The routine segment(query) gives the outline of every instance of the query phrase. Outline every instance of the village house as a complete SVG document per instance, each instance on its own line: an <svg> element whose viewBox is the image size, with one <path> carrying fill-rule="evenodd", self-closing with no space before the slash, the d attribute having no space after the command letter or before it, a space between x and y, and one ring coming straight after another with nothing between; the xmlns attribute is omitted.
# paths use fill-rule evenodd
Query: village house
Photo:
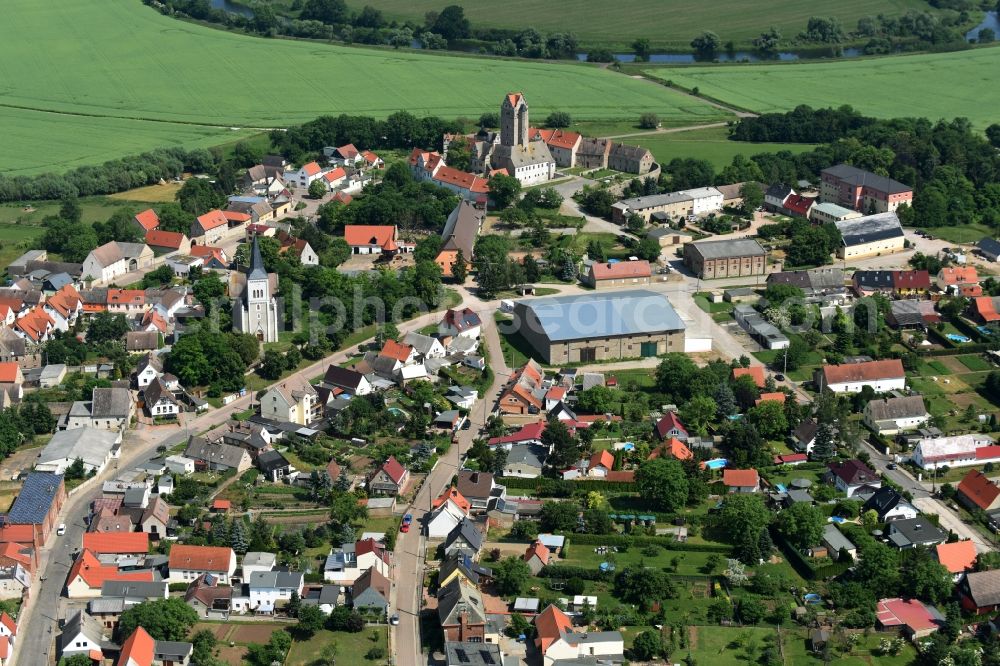
<svg viewBox="0 0 1000 666"><path fill-rule="evenodd" d="M252 464L251 456L245 449L231 445L217 442L211 443L201 437L192 436L185 451L184 456L195 461L196 468L206 469L223 472L233 469L240 473L250 468Z"/></svg>
<svg viewBox="0 0 1000 666"><path fill-rule="evenodd" d="M968 508L973 511L980 510L989 513L1000 510L1000 486L996 485L980 470L974 469L967 472L957 487L957 498Z"/></svg>
<svg viewBox="0 0 1000 666"><path fill-rule="evenodd" d="M877 514L879 522L885 522L916 519L919 513L915 507L903 498L899 492L889 487L882 487L869 496L862 506L862 512L873 511ZM860 491L857 495L863 495Z"/></svg>
<svg viewBox="0 0 1000 666"><path fill-rule="evenodd" d="M975 266L948 266L940 269L934 280L935 285L943 293L955 295L963 295L969 297L977 297L983 295L979 284L980 280Z"/></svg>
<svg viewBox="0 0 1000 666"><path fill-rule="evenodd" d="M237 565L235 552L231 548L210 546L200 546L175 543L171 548L168 563L169 571L168 582L173 583L188 582L193 581L203 574L209 574L215 576L220 583L227 584L236 571Z"/></svg>
<svg viewBox="0 0 1000 666"><path fill-rule="evenodd" d="M951 468L1000 462L1000 445L996 445L992 437L971 432L970 434L941 437L929 437L920 439L914 448L911 458L914 464L924 469L936 469L943 466Z"/></svg>
<svg viewBox="0 0 1000 666"><path fill-rule="evenodd" d="M145 243L121 243L113 240L91 251L83 262L83 279L94 284L107 284L128 273L151 266L154 258L154 253Z"/></svg>
<svg viewBox="0 0 1000 666"><path fill-rule="evenodd" d="M906 379L902 362L898 359L887 359L878 361L871 361L838 365L827 365L816 371L815 383L822 389L829 390L835 393L859 393L864 386L869 386L877 393L905 389Z"/></svg>
<svg viewBox="0 0 1000 666"><path fill-rule="evenodd" d="M124 571L114 564L102 564L95 554L87 550L83 550L78 556L69 570L65 587L66 595L69 599L96 597L100 595L105 581L154 582L154 572L150 570Z"/></svg>
<svg viewBox="0 0 1000 666"><path fill-rule="evenodd" d="M632 215L638 215L648 224L656 222L662 223L722 211L724 196L719 189L712 187L704 187L661 194L656 194L624 199L612 205L612 221L623 226Z"/></svg>
<svg viewBox="0 0 1000 666"><path fill-rule="evenodd" d="M544 659L544 666L553 666L586 658L605 659L611 662L622 661L624 653L624 640L621 633L617 631L579 633L574 631L570 617L554 605L550 605L534 618L536 633L535 644Z"/></svg>
<svg viewBox="0 0 1000 666"><path fill-rule="evenodd" d="M537 540L528 546L522 559L526 562L533 576L538 576L542 569L548 565L550 557L550 551L542 542Z"/></svg>
<svg viewBox="0 0 1000 666"><path fill-rule="evenodd" d="M371 476L368 481L368 487L371 494L397 496L401 494L409 482L409 471L397 461L394 456L390 456Z"/></svg>
<svg viewBox="0 0 1000 666"><path fill-rule="evenodd" d="M878 256L904 250L906 240L899 220L895 212L886 212L837 222L835 224L842 237L842 244L837 250L837 257L843 260L856 259L873 256Z"/></svg>
<svg viewBox="0 0 1000 666"><path fill-rule="evenodd" d="M535 360L529 359L525 365L515 370L502 390L499 398L498 405L501 412L512 414L538 414L543 406L544 395L548 390L543 386L544 372Z"/></svg>
<svg viewBox="0 0 1000 666"><path fill-rule="evenodd" d="M459 471L456 488L470 503L470 510L473 514L492 510L498 501L505 499L506 490L505 486L496 483L495 476L489 472L463 469Z"/></svg>
<svg viewBox="0 0 1000 666"><path fill-rule="evenodd" d="M303 165L297 170L286 170L283 176L284 182L292 187L296 187L307 190L314 181L322 177L322 169L314 160Z"/></svg>
<svg viewBox="0 0 1000 666"><path fill-rule="evenodd" d="M621 261L613 263L596 262L591 264L583 282L596 289L623 287L631 287L650 284L652 277L652 272L649 262L644 260L637 261Z"/></svg>
<svg viewBox="0 0 1000 666"><path fill-rule="evenodd" d="M608 168L614 170L627 173L643 175L649 173L654 163L653 155L648 149L642 146L613 142L608 153Z"/></svg>
<svg viewBox="0 0 1000 666"><path fill-rule="evenodd" d="M880 631L895 630L901 631L908 639L913 640L926 637L937 631L944 620L943 615L935 608L924 603L917 599L892 598L879 600L876 609L876 626Z"/></svg>
<svg viewBox="0 0 1000 666"><path fill-rule="evenodd" d="M832 480L836 488L850 497L860 489L866 486L873 488L881 488L881 481L876 473L864 463L857 459L851 459L846 461L829 463L827 475L828 480Z"/></svg>
<svg viewBox="0 0 1000 666"><path fill-rule="evenodd" d="M249 589L251 609L259 613L269 612L273 613L278 602L288 602L291 598L293 593L301 596L304 582L302 572L276 571L258 571L250 574L247 578Z"/></svg>
<svg viewBox="0 0 1000 666"><path fill-rule="evenodd" d="M469 518L465 518L449 533L444 542L444 552L446 557L454 554L467 555L473 559L477 557L485 538L484 534L477 528L475 523Z"/></svg>
<svg viewBox="0 0 1000 666"><path fill-rule="evenodd" d="M111 639L111 631L95 618L83 610L77 610L66 619L58 640L59 653L63 659L68 659L77 655L84 655L93 660L98 654L102 660L107 652L108 657L117 651L117 647Z"/></svg>
<svg viewBox="0 0 1000 666"><path fill-rule="evenodd" d="M360 612L378 617L384 617L389 606L392 582L374 567L366 570L356 579L351 587L351 602L354 609Z"/></svg>
<svg viewBox="0 0 1000 666"><path fill-rule="evenodd" d="M888 538L890 543L900 549L909 549L934 546L945 541L948 535L925 517L917 516L918 517L892 520L888 522Z"/></svg>
<svg viewBox="0 0 1000 666"><path fill-rule="evenodd" d="M935 545L934 554L939 563L947 569L953 576L953 581L958 582L963 575L975 569L978 554L975 543L971 540L964 540L948 543L942 543Z"/></svg>
<svg viewBox="0 0 1000 666"><path fill-rule="evenodd" d="M396 225L345 225L344 230L344 238L351 249L352 254L382 254L390 256L400 252L407 252L412 251L414 245L401 242L398 238L398 233Z"/></svg>
<svg viewBox="0 0 1000 666"><path fill-rule="evenodd" d="M727 488L729 493L755 493L759 491L760 487L760 479L757 470L753 469L725 469L723 472L723 485Z"/></svg>
<svg viewBox="0 0 1000 666"><path fill-rule="evenodd" d="M193 245L216 245L227 235L229 222L222 210L214 209L198 217L192 224L189 236Z"/></svg>
<svg viewBox="0 0 1000 666"><path fill-rule="evenodd" d="M319 420L322 415L316 389L303 377L295 375L273 386L260 397L260 417L274 421L294 423L300 425L309 425Z"/></svg>
<svg viewBox="0 0 1000 666"><path fill-rule="evenodd" d="M146 386L143 392L144 409L149 416L156 418L176 418L181 410L181 405L172 392L161 378L157 377Z"/></svg>
<svg viewBox="0 0 1000 666"><path fill-rule="evenodd" d="M995 612L1000 606L1000 570L994 569L993 570L969 573L959 582L958 591L962 608L977 615L982 615Z"/></svg>
<svg viewBox="0 0 1000 666"><path fill-rule="evenodd" d="M895 435L900 432L914 430L918 428L929 420L930 416L926 409L922 396L916 396L886 398L872 400L866 403L863 410L863 419L865 424L880 435Z"/></svg>
<svg viewBox="0 0 1000 666"><path fill-rule="evenodd" d="M444 278L453 276L452 268L460 253L466 264L471 265L473 258L473 249L485 217L485 212L466 200L462 200L456 208L449 215L441 235L442 240L441 247L434 261L441 267Z"/></svg>
<svg viewBox="0 0 1000 666"><path fill-rule="evenodd" d="M156 212L151 208L140 212L134 215L131 221L140 236L157 229L159 227L160 221Z"/></svg>
<svg viewBox="0 0 1000 666"><path fill-rule="evenodd" d="M546 145L558 167L571 168L576 166L576 155L583 139L582 135L576 132L560 129L546 129L530 128L529 133L529 141L543 141Z"/></svg>
<svg viewBox="0 0 1000 666"><path fill-rule="evenodd" d="M438 593L438 619L446 641L485 642L486 612L482 597L478 589L470 585L463 584L461 579L454 578L445 586L441 587Z"/></svg>
<svg viewBox="0 0 1000 666"><path fill-rule="evenodd" d="M191 247L191 242L187 235L183 233L154 229L145 234L144 239L145 243L153 252L156 256L174 254L189 254Z"/></svg>

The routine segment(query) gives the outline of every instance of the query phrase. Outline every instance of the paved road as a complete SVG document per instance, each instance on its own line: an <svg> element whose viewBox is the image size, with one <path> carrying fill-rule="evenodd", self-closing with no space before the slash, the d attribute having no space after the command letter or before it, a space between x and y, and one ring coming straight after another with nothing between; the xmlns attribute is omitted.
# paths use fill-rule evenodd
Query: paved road
<svg viewBox="0 0 1000 666"><path fill-rule="evenodd" d="M941 526L954 532L962 538L972 540L975 544L978 552L986 552L995 550L994 546L979 532L962 521L957 514L937 498L904 468L889 469L888 465L893 462L893 457L884 455L865 441L864 446L871 457L872 466L880 473L911 493L914 506L925 514L934 514L940 517Z"/></svg>
<svg viewBox="0 0 1000 666"><path fill-rule="evenodd" d="M128 432L121 459L107 468L82 490L77 491L66 502L60 514L59 522L67 524L67 534L61 537L53 535L40 554L39 579L32 590L32 597L22 610L23 635L17 642L11 663L20 666L33 666L38 663L38 655L42 653L49 664L55 657L51 647L55 635L60 596L63 590L73 551L82 543L84 517L88 515L91 502L100 495L102 482L115 478L119 470L129 469L136 464L155 456L158 446L171 447L185 440L189 432L198 433L224 424L236 413L247 410L251 405L251 395L247 395L219 409L213 410L186 422L184 431L177 428L144 428ZM295 375L308 380L322 374L329 365L343 363L349 356L346 350L331 355L298 371ZM441 311L426 313L405 323L405 328L416 330L440 320ZM22 658L21 650L27 650Z"/></svg>
<svg viewBox="0 0 1000 666"><path fill-rule="evenodd" d="M393 652L397 666L417 666L428 663L421 650L419 621L423 583L425 540L422 527L425 515L429 512L433 498L437 497L451 481L461 466L461 460L484 424L510 372L502 356L499 338L493 316L498 302L485 303L473 299L463 290L466 296L463 304L479 311L483 324L483 337L489 350L490 365L494 372L494 381L486 393L470 412L471 429L459 431L458 441L427 477L408 511L413 515L414 528L410 532L398 534L394 555L395 559L394 607L401 621L392 631L394 646Z"/></svg>

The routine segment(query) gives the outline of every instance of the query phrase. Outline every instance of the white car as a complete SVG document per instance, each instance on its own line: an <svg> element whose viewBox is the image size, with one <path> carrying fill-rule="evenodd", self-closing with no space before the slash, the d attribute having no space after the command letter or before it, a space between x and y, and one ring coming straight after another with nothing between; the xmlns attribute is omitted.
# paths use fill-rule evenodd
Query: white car
<svg viewBox="0 0 1000 666"><path fill-rule="evenodd" d="M56 532L57 536L61 536L66 534L66 528L65 524L60 524L58 527Z"/></svg>
<svg viewBox="0 0 1000 666"><path fill-rule="evenodd" d="M398 614L393 614L390 618L389 620L390 624L394 626L398 626L400 621L399 616Z"/></svg>

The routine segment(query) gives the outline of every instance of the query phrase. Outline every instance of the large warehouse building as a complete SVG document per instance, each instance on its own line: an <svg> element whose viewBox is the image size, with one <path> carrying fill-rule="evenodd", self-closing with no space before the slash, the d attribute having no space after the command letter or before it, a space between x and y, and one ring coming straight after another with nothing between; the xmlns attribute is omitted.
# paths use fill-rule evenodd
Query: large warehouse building
<svg viewBox="0 0 1000 666"><path fill-rule="evenodd" d="M683 352L685 348L685 325L666 296L652 291L637 289L604 294L600 293L530 299L516 302L514 310L517 331L547 364L587 362L656 356L669 352Z"/></svg>

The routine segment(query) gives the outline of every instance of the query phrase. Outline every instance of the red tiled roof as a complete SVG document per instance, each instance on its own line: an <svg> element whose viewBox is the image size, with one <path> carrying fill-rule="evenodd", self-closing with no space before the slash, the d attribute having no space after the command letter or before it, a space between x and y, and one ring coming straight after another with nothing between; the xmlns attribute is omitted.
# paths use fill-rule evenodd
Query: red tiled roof
<svg viewBox="0 0 1000 666"><path fill-rule="evenodd" d="M104 532L88 532L83 535L82 548L97 554L146 554L149 550L149 535L144 532Z"/></svg>
<svg viewBox="0 0 1000 666"><path fill-rule="evenodd" d="M995 310L992 297L984 296L974 298L972 304L976 315L985 322L990 322L1000 320L1000 315Z"/></svg>
<svg viewBox="0 0 1000 666"><path fill-rule="evenodd" d="M797 194L792 194L784 202L783 207L794 213L802 216L806 216L809 210L815 202L815 198L807 197Z"/></svg>
<svg viewBox="0 0 1000 666"><path fill-rule="evenodd" d="M185 238L184 233L167 231L156 229L148 231L145 235L145 243L150 246L171 248L176 250L180 248Z"/></svg>
<svg viewBox="0 0 1000 666"><path fill-rule="evenodd" d="M108 289L107 294L107 301L108 305L122 305L145 306L145 290Z"/></svg>
<svg viewBox="0 0 1000 666"><path fill-rule="evenodd" d="M827 385L854 382L868 382L882 379L899 378L905 377L905 372L901 360L897 359L887 359L876 361L838 365L828 365L823 367L823 373Z"/></svg>
<svg viewBox="0 0 1000 666"><path fill-rule="evenodd" d="M645 260L638 261L622 261L615 263L595 263L591 266L592 276L596 280L639 278L647 278L651 276L651 270L649 262Z"/></svg>
<svg viewBox="0 0 1000 666"><path fill-rule="evenodd" d="M0 622L12 635L16 635L18 630L17 624L9 614L5 610L0 616Z"/></svg>
<svg viewBox="0 0 1000 666"><path fill-rule="evenodd" d="M434 180L450 184L462 189L477 193L488 193L489 191L487 179L447 166L440 168L434 176Z"/></svg>
<svg viewBox="0 0 1000 666"><path fill-rule="evenodd" d="M155 229L159 226L159 221L158 216L152 208L140 212L133 217L146 232Z"/></svg>
<svg viewBox="0 0 1000 666"><path fill-rule="evenodd" d="M321 170L321 168L317 162L313 161L302 166L302 170L309 176L317 175Z"/></svg>
<svg viewBox="0 0 1000 666"><path fill-rule="evenodd" d="M79 578L85 582L89 588L94 589L100 588L105 581L140 581L151 582L155 579L151 570L144 571L122 572L116 565L102 565L93 553L88 550L83 550L72 566L68 575L67 584Z"/></svg>
<svg viewBox="0 0 1000 666"><path fill-rule="evenodd" d="M907 289L921 289L925 290L930 288L931 282L929 272L925 270L909 270L905 271L892 271L894 289L898 290Z"/></svg>
<svg viewBox="0 0 1000 666"><path fill-rule="evenodd" d="M15 383L18 378L20 367L16 362L0 362L0 383Z"/></svg>
<svg viewBox="0 0 1000 666"><path fill-rule="evenodd" d="M1000 495L1000 488L995 484L979 470L970 470L958 485L958 491L982 510L988 510Z"/></svg>
<svg viewBox="0 0 1000 666"><path fill-rule="evenodd" d="M768 401L774 401L782 403L785 403L787 396L784 392L770 392L768 393L762 393L759 398L755 401L755 405L759 405L763 402Z"/></svg>
<svg viewBox="0 0 1000 666"><path fill-rule="evenodd" d="M6 636L0 636L0 658L5 660L9 657L10 653L10 639Z"/></svg>
<svg viewBox="0 0 1000 666"><path fill-rule="evenodd" d="M337 148L337 152L344 158L352 158L358 155L359 153L358 149L354 145L352 142L343 146Z"/></svg>
<svg viewBox="0 0 1000 666"><path fill-rule="evenodd" d="M808 458L807 454L801 453L794 454L790 454L778 455L774 457L774 462L776 465L806 462Z"/></svg>
<svg viewBox="0 0 1000 666"><path fill-rule="evenodd" d="M977 460L991 460L1000 457L1000 445L989 445L985 446L979 447L976 450L976 456Z"/></svg>
<svg viewBox="0 0 1000 666"><path fill-rule="evenodd" d="M331 170L324 174L324 179L328 182L333 182L341 179L346 177L346 171L342 167L338 167Z"/></svg>
<svg viewBox="0 0 1000 666"><path fill-rule="evenodd" d="M361 156L370 164L374 164L380 159L377 154L371 151L364 151Z"/></svg>
<svg viewBox="0 0 1000 666"><path fill-rule="evenodd" d="M29 524L7 524L0 527L0 543L35 544L35 535L34 526Z"/></svg>
<svg viewBox="0 0 1000 666"><path fill-rule="evenodd" d="M857 459L850 459L845 461L828 463L827 467L833 475L839 478L847 485L855 485L868 483L876 481L878 478L874 471L863 462Z"/></svg>
<svg viewBox="0 0 1000 666"><path fill-rule="evenodd" d="M671 437L666 443L654 449L649 455L647 459L652 460L660 457L665 454L679 460L687 460L693 458L693 453L681 440Z"/></svg>
<svg viewBox="0 0 1000 666"><path fill-rule="evenodd" d="M394 456L390 456L381 467L381 470L388 474L393 481L398 485L406 473L406 469L398 462Z"/></svg>
<svg viewBox="0 0 1000 666"><path fill-rule="evenodd" d="M332 201L336 201L344 204L345 205L349 204L353 201L353 197L349 194L342 192L337 192L332 199Z"/></svg>
<svg viewBox="0 0 1000 666"><path fill-rule="evenodd" d="M14 326L34 341L37 342L41 340L47 332L49 326L54 326L54 322L48 314L41 308L35 307L29 313L15 321Z"/></svg>
<svg viewBox="0 0 1000 666"><path fill-rule="evenodd" d="M435 498L432 504L433 508L437 508L449 500L453 501L460 509L467 513L471 507L470 502L453 486L445 489L439 497Z"/></svg>
<svg viewBox="0 0 1000 666"><path fill-rule="evenodd" d="M155 653L155 641L140 625L126 640L122 647L119 659L118 666L151 666Z"/></svg>
<svg viewBox="0 0 1000 666"><path fill-rule="evenodd" d="M507 99L511 106L516 106L521 99L523 98L523 94L520 92L513 92L507 94Z"/></svg>
<svg viewBox="0 0 1000 666"><path fill-rule="evenodd" d="M229 571L233 553L232 548L175 544L170 549L169 560L169 568L174 569L208 571Z"/></svg>
<svg viewBox="0 0 1000 666"><path fill-rule="evenodd" d="M522 560L526 562L530 561L536 554L544 566L548 564L550 553L549 548L539 541L536 541L528 546Z"/></svg>
<svg viewBox="0 0 1000 666"><path fill-rule="evenodd" d="M399 343L395 340L387 339L380 353L380 355L389 357L405 363L413 351L411 346Z"/></svg>
<svg viewBox="0 0 1000 666"><path fill-rule="evenodd" d="M968 540L939 544L935 548L938 561L951 573L956 574L965 572L973 569L978 555L973 541Z"/></svg>
<svg viewBox="0 0 1000 666"><path fill-rule="evenodd" d="M939 277L945 285L970 284L978 283L979 279L977 271L974 266L968 266L966 267L946 267L941 269L939 273Z"/></svg>
<svg viewBox="0 0 1000 666"><path fill-rule="evenodd" d="M756 469L725 469L723 473L723 484L728 487L756 487L759 483L759 475Z"/></svg>
<svg viewBox="0 0 1000 666"><path fill-rule="evenodd" d="M222 212L227 221L227 222L242 223L248 222L253 218L250 214L242 212L229 210L226 210Z"/></svg>
<svg viewBox="0 0 1000 666"><path fill-rule="evenodd" d="M614 471L608 471L605 480L609 482L626 483L633 483L635 480L635 470L620 470Z"/></svg>
<svg viewBox="0 0 1000 666"><path fill-rule="evenodd" d="M668 412L656 423L656 429L658 434L661 439L665 438L670 431L674 429L678 429L686 434L687 433L686 429L675 412Z"/></svg>
<svg viewBox="0 0 1000 666"><path fill-rule="evenodd" d="M732 371L732 377L734 380L744 376L751 376L755 384L759 389L765 385L764 368L761 366L754 366L747 368L734 368Z"/></svg>
<svg viewBox="0 0 1000 666"><path fill-rule="evenodd" d="M383 247L389 243L396 235L397 231L395 225L346 225L344 229L344 238L348 245L353 246L374 246Z"/></svg>
<svg viewBox="0 0 1000 666"><path fill-rule="evenodd" d="M964 297L971 298L982 296L984 292L980 284L964 284L959 287L959 294Z"/></svg>
<svg viewBox="0 0 1000 666"><path fill-rule="evenodd" d="M202 215L197 217L197 222L203 231L207 231L228 224L227 220L223 212L217 209L214 209Z"/></svg>
<svg viewBox="0 0 1000 666"><path fill-rule="evenodd" d="M200 245L192 246L190 254L195 257L200 257L206 259L214 258L224 265L228 263L227 258L223 249L219 247Z"/></svg>
<svg viewBox="0 0 1000 666"><path fill-rule="evenodd" d="M220 499L214 499L212 505L212 510L224 510L228 511L232 508L232 504L230 500Z"/></svg>
<svg viewBox="0 0 1000 666"><path fill-rule="evenodd" d="M589 469L592 469L601 466L610 471L612 469L614 462L614 456L609 450L602 450L594 453L591 457L589 463Z"/></svg>
<svg viewBox="0 0 1000 666"><path fill-rule="evenodd" d="M572 630L572 623L568 615L554 605L550 605L534 617L534 623L536 630L535 644L543 656L554 641L559 640L563 632L568 632Z"/></svg>
<svg viewBox="0 0 1000 666"><path fill-rule="evenodd" d="M498 437L493 437L488 440L488 445L493 446L501 444L515 443L527 441L540 440L541 435L544 430L546 425L546 421L538 421L538 422L526 424L521 429L514 433Z"/></svg>

